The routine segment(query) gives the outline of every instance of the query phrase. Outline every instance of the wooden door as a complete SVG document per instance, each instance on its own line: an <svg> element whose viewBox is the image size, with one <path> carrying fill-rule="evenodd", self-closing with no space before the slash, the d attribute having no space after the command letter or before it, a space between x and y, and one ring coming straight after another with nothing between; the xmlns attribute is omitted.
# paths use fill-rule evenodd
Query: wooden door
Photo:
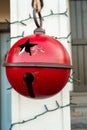
<svg viewBox="0 0 87 130"><path fill-rule="evenodd" d="M74 75L74 79L77 79L81 81L77 83L75 81L74 84L74 91L77 92L87 92L87 1L85 0L71 0L70 3L70 8L71 24L72 40L72 57L74 70L75 74Z"/></svg>

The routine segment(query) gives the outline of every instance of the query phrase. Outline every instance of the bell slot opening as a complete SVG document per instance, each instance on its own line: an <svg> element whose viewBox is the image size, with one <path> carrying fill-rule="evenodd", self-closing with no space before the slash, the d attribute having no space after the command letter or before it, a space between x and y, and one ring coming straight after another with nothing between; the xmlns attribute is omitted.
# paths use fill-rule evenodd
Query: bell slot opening
<svg viewBox="0 0 87 130"><path fill-rule="evenodd" d="M28 91L30 97L35 98L34 90L32 84L34 80L34 77L32 73L25 73L24 76L24 80L26 84Z"/></svg>

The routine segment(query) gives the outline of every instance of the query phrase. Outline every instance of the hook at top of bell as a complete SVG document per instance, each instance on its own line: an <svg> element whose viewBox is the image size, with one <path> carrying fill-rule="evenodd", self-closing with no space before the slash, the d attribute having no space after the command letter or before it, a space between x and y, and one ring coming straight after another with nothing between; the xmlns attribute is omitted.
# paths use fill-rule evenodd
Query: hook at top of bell
<svg viewBox="0 0 87 130"><path fill-rule="evenodd" d="M35 34L39 34L40 33L44 34L45 32L44 28L43 30L42 27L42 20L41 13L39 12L37 13L35 8L34 10L33 8L33 13L34 21L37 27L34 31ZM39 24L36 16L36 12L38 15L39 20Z"/></svg>

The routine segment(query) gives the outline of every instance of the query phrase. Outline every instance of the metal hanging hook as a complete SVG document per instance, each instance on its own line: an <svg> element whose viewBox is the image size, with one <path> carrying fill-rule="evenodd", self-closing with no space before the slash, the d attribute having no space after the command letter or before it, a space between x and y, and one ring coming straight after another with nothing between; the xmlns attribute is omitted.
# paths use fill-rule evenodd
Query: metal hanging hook
<svg viewBox="0 0 87 130"><path fill-rule="evenodd" d="M33 14L34 21L37 27L34 31L35 35L37 33L38 34L43 33L44 35L45 32L43 28L42 30L42 21L41 12L40 14L42 7L43 9L43 0L32 0ZM36 13L38 16L39 17L36 17Z"/></svg>
<svg viewBox="0 0 87 130"><path fill-rule="evenodd" d="M44 31L46 30L42 29L42 20L41 13L40 12L36 12L36 11L36 9L33 9L33 15L34 21L37 27L34 31L35 34L40 34L40 33L44 34L46 32ZM38 14L38 18L36 17L36 13ZM38 20L36 19L39 19L39 23Z"/></svg>
<svg viewBox="0 0 87 130"><path fill-rule="evenodd" d="M39 24L36 16L36 9L33 9L33 13L34 21L37 27L37 28L41 28L42 26L42 22L41 13L39 12L37 13L39 17Z"/></svg>

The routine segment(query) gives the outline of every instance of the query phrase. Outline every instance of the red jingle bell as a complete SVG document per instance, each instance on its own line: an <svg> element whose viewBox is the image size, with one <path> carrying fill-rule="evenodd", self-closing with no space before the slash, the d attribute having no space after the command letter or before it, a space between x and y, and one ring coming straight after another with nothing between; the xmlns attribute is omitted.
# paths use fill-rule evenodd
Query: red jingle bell
<svg viewBox="0 0 87 130"><path fill-rule="evenodd" d="M41 25L35 30L35 34L24 37L19 40L12 46L7 55L5 64L6 68L6 74L9 81L13 88L19 93L25 96L35 98L42 98L51 96L61 91L67 82L70 75L71 66L70 63L70 59L69 55L67 51L61 43L57 40L49 36L45 35L42 33L40 33L44 31L40 28L42 26ZM37 22L36 20L36 24L38 24ZM40 13L39 16L40 18Z"/></svg>

